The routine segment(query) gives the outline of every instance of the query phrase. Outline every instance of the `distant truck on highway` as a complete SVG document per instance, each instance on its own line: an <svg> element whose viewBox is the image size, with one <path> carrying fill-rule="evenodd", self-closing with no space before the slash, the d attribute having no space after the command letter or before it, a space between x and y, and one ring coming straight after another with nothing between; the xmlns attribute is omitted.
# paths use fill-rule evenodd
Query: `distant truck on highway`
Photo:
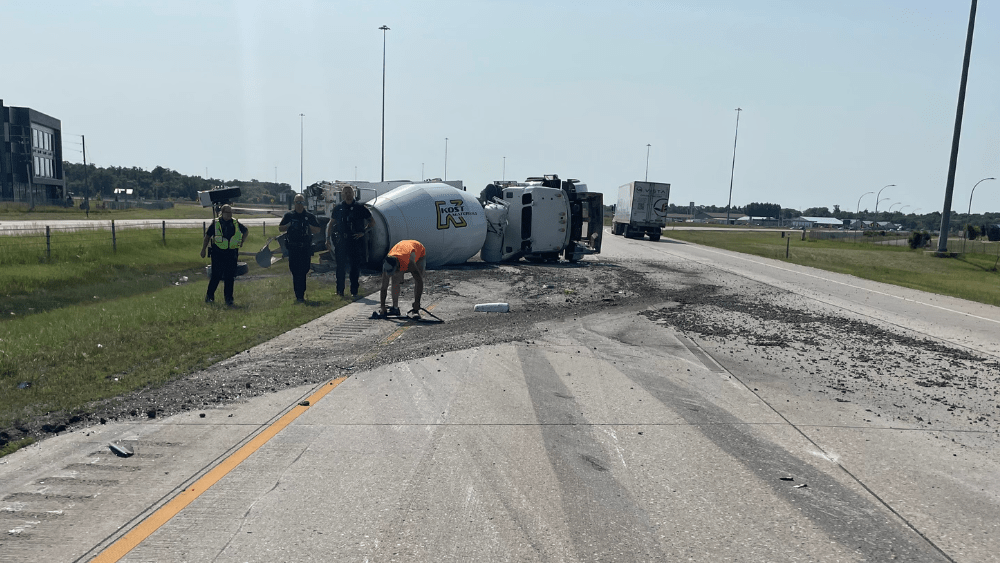
<svg viewBox="0 0 1000 563"><path fill-rule="evenodd" d="M661 235L661 230L665 227L669 198L670 184L665 183L642 181L634 181L620 187L612 227L612 234L625 236L627 238L641 238L646 234L651 241L658 241Z"/></svg>

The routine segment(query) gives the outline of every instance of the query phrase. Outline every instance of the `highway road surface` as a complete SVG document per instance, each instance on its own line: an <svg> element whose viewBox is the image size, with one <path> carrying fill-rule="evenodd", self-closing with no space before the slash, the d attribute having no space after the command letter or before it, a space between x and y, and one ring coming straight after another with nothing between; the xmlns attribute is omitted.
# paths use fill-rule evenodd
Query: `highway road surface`
<svg viewBox="0 0 1000 563"><path fill-rule="evenodd" d="M470 265L431 272L423 304L445 324L369 321L376 294L190 377L183 385L193 399L185 412L155 420L125 419L73 430L0 459L0 553L5 561L358 561L999 561L1000 550L1000 457L997 410L1000 309L676 241L625 240L605 232L603 253L576 264ZM510 302L511 313L474 313L475 303ZM134 452L129 458L114 454L109 442ZM265 380L267 393L249 393Z"/></svg>

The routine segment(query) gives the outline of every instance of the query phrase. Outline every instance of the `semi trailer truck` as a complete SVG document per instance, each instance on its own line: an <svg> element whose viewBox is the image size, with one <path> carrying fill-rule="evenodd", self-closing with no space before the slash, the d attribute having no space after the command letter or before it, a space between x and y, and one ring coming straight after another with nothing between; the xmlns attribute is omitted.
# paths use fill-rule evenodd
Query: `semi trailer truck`
<svg viewBox="0 0 1000 563"><path fill-rule="evenodd" d="M662 230L665 226L669 200L670 184L665 183L642 181L633 181L620 187L612 225L612 234L617 235L622 235L628 238L641 238L647 235L651 241L659 240Z"/></svg>

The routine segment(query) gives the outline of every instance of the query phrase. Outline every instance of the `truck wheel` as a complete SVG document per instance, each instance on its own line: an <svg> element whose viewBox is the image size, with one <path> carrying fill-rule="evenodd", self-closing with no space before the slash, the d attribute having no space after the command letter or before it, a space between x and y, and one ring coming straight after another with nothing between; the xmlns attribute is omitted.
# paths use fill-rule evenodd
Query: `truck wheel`
<svg viewBox="0 0 1000 563"><path fill-rule="evenodd" d="M654 242L660 240L661 234L660 232L656 232L654 233L649 233L649 240Z"/></svg>

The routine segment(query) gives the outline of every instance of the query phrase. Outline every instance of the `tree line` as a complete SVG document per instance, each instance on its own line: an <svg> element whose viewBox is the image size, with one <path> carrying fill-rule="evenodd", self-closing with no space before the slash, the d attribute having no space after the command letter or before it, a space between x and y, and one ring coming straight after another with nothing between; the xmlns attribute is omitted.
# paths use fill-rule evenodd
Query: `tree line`
<svg viewBox="0 0 1000 563"><path fill-rule="evenodd" d="M115 200L115 190L133 189L130 199L163 200L197 200L197 192L223 187L241 187L242 196L237 201L241 203L279 203L281 194L291 192L291 186L286 183L263 182L253 179L249 181L237 180L225 180L186 175L160 166L148 171L138 167L99 167L89 163L85 168L83 164L63 162L63 170L68 192L78 199L88 196L92 199Z"/></svg>

